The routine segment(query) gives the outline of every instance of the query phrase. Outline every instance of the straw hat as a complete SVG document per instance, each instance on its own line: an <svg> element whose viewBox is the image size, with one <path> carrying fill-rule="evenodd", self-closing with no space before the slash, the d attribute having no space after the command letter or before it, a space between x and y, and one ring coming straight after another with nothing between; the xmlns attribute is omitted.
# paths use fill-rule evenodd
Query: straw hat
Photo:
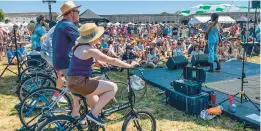
<svg viewBox="0 0 261 131"><path fill-rule="evenodd" d="M24 41L17 41L17 44L20 44L25 45L29 43L30 42Z"/></svg>
<svg viewBox="0 0 261 131"><path fill-rule="evenodd" d="M35 25L35 23L30 23L27 25L27 29L31 32L33 32Z"/></svg>
<svg viewBox="0 0 261 131"><path fill-rule="evenodd" d="M104 32L104 28L100 26L97 27L95 23L87 23L83 25L79 28L80 37L77 38L77 42L80 43L88 43L93 41L97 39L102 36Z"/></svg>
<svg viewBox="0 0 261 131"><path fill-rule="evenodd" d="M73 10L77 8L81 7L81 4L80 6L76 6L73 2L74 1L68 1L64 3L60 8L60 9L62 13L60 16L57 17L60 17Z"/></svg>

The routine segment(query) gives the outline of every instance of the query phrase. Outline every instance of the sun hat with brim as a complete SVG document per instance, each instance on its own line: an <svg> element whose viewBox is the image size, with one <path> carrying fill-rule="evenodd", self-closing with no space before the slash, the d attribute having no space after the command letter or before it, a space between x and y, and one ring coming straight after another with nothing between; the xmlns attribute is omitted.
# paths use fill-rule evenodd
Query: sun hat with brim
<svg viewBox="0 0 261 131"><path fill-rule="evenodd" d="M99 38L103 35L104 31L104 27L99 26L97 27L98 26L94 23L87 23L83 25L79 28L80 37L77 38L77 42L80 43L88 43L93 41Z"/></svg>
<svg viewBox="0 0 261 131"><path fill-rule="evenodd" d="M30 23L27 25L27 29L31 32L33 32L35 25L35 23Z"/></svg>
<svg viewBox="0 0 261 131"><path fill-rule="evenodd" d="M69 12L80 7L81 7L81 5L77 6L75 5L73 1L68 1L64 3L60 8L60 9L62 13L60 16L57 17L59 17L63 16Z"/></svg>
<svg viewBox="0 0 261 131"><path fill-rule="evenodd" d="M18 41L17 44L20 44L25 45L29 43L28 41Z"/></svg>

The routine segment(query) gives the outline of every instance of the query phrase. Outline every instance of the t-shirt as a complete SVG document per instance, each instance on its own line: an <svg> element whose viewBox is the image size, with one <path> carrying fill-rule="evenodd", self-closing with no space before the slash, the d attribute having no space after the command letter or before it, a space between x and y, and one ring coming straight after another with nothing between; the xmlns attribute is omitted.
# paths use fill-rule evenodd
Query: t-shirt
<svg viewBox="0 0 261 131"><path fill-rule="evenodd" d="M201 50L198 52L192 51L191 54L191 56L196 55L204 54Z"/></svg>
<svg viewBox="0 0 261 131"><path fill-rule="evenodd" d="M183 56L183 52L182 48L177 48L176 53L177 56Z"/></svg>
<svg viewBox="0 0 261 131"><path fill-rule="evenodd" d="M102 42L104 43L101 43L101 47L104 48L108 48L108 44L106 42Z"/></svg>
<svg viewBox="0 0 261 131"><path fill-rule="evenodd" d="M41 51L47 52L50 56L52 56L53 50L52 45L52 41L54 30L56 26L55 26L51 28L46 36L46 38L43 43L41 49Z"/></svg>
<svg viewBox="0 0 261 131"><path fill-rule="evenodd" d="M40 39L45 33L44 29L42 28L40 24L36 24L35 27L35 28L31 36L32 44L32 50L36 50L36 49L41 47L40 40Z"/></svg>
<svg viewBox="0 0 261 131"><path fill-rule="evenodd" d="M147 56L146 64L147 64L158 56L157 55L156 53L152 54L150 52Z"/></svg>
<svg viewBox="0 0 261 131"><path fill-rule="evenodd" d="M166 27L164 27L162 32L163 32L164 35L167 35L168 33L168 28Z"/></svg>
<svg viewBox="0 0 261 131"><path fill-rule="evenodd" d="M136 58L136 55L132 53L127 53L127 52L123 54L122 59L123 60L132 60Z"/></svg>
<svg viewBox="0 0 261 131"><path fill-rule="evenodd" d="M168 34L171 35L172 33L172 28L168 28Z"/></svg>
<svg viewBox="0 0 261 131"><path fill-rule="evenodd" d="M190 55L191 54L193 50L193 46L191 46L188 50L188 54Z"/></svg>
<svg viewBox="0 0 261 131"><path fill-rule="evenodd" d="M23 47L18 47L17 49L20 54L23 55L27 55L27 52L25 48Z"/></svg>
<svg viewBox="0 0 261 131"><path fill-rule="evenodd" d="M8 49L7 53L8 63L12 62L11 61L11 59L14 55L13 51L10 49Z"/></svg>
<svg viewBox="0 0 261 131"><path fill-rule="evenodd" d="M173 27L172 31L173 31L172 35L178 35L178 28L177 27ZM175 33L175 31L176 31L176 32Z"/></svg>
<svg viewBox="0 0 261 131"><path fill-rule="evenodd" d="M53 62L54 68L58 70L63 69L69 69L70 59L72 55L72 48L75 44L76 39L80 36L78 30L77 26L75 25L71 22L65 19L64 19L57 23L57 24L54 30L52 41L53 53Z"/></svg>

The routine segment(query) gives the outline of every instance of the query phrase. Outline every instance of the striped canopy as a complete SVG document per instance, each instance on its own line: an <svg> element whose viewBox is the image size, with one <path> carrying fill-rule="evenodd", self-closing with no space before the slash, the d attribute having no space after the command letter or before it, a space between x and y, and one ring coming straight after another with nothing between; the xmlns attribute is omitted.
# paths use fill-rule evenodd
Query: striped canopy
<svg viewBox="0 0 261 131"><path fill-rule="evenodd" d="M238 12L243 11L248 9L248 7L246 6L237 6L229 4L199 4L201 5L194 6L189 9L191 10L187 10L181 11L181 14L179 15L186 16L194 14L199 14L210 13L227 12Z"/></svg>

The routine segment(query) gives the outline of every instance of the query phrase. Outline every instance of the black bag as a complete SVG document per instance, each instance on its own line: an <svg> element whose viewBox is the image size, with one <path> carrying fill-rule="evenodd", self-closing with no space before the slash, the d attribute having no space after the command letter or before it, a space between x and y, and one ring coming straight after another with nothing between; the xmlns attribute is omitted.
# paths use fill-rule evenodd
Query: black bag
<svg viewBox="0 0 261 131"><path fill-rule="evenodd" d="M165 92L165 94L167 98L167 103L171 105L173 107L179 110L184 111L189 114L195 115L199 115L201 111L207 109L209 105L209 99L208 101L209 95L206 93L202 93L198 95L194 96L188 96L184 94L175 91L171 91L169 90Z"/></svg>
<svg viewBox="0 0 261 131"><path fill-rule="evenodd" d="M183 74L184 80L176 80L171 82L171 86L175 89L175 91L188 95L188 96L193 95L197 95L201 93L202 83L205 82L206 76L206 72L202 69L201 68L185 67L183 70Z"/></svg>
<svg viewBox="0 0 261 131"><path fill-rule="evenodd" d="M197 95L201 93L201 87L202 87L201 83L200 83L193 81L186 81L182 82L176 81L172 81L172 85L175 90L175 91L188 95L186 96Z"/></svg>

